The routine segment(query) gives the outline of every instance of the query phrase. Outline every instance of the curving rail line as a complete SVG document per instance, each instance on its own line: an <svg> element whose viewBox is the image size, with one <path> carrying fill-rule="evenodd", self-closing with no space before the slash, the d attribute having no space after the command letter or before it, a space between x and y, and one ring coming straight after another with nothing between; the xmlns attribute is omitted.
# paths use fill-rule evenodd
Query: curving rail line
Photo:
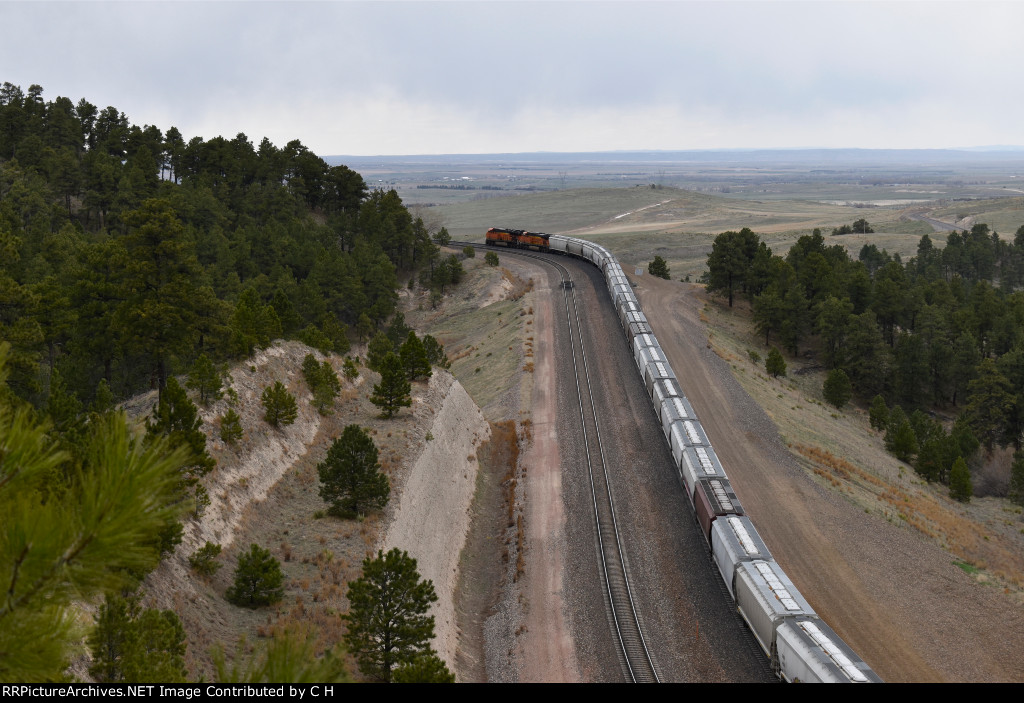
<svg viewBox="0 0 1024 703"><path fill-rule="evenodd" d="M603 575L624 669L631 681L638 683L656 683L660 680L642 632L630 589L628 572L621 545L599 421L594 399L573 282L569 271L561 264L543 255L510 249L506 252L538 260L554 269L559 275L565 301L566 318L571 341L572 359L582 426ZM451 242L455 245L479 246L478 242Z"/></svg>

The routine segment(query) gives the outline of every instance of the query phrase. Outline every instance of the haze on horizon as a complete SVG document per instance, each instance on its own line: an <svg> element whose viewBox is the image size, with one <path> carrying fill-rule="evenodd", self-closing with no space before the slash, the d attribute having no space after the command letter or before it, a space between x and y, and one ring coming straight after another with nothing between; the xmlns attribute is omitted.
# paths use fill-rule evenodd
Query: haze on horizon
<svg viewBox="0 0 1024 703"><path fill-rule="evenodd" d="M41 84L46 101L62 95L120 109L135 123L179 128L185 137L245 134L257 144L264 135L278 146L297 138L318 154L366 155L768 148L945 148L1022 144L1018 119L1024 108L1017 30L1024 25L1024 3L1000 2L428 2L2 2L0 8L6 39L0 46L0 79L23 87Z"/></svg>

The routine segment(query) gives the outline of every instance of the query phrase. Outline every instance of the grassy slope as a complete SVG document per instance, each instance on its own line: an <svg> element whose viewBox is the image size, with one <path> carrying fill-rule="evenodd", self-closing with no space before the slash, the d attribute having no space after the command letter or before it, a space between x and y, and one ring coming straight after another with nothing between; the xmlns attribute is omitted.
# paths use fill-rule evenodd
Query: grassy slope
<svg viewBox="0 0 1024 703"><path fill-rule="evenodd" d="M419 292L414 305L405 313L407 322L421 332L433 335L443 344L451 362L451 371L491 422L504 419L503 410L492 407L515 383L532 355L533 293L526 290L531 286L503 266L495 267L487 266L479 253L476 258L462 261L467 273L466 279L448 295L437 310L430 309L426 293ZM490 298L494 301L481 308L481 301Z"/></svg>
<svg viewBox="0 0 1024 703"><path fill-rule="evenodd" d="M1012 240L1016 230L1024 224L1024 198L1000 198L996 199L967 202L955 202L944 204L935 209L934 217L952 222L964 215L974 216L973 222L983 222L989 225L991 229L999 232L1002 238Z"/></svg>
<svg viewBox="0 0 1024 703"><path fill-rule="evenodd" d="M773 379L765 373L763 362L753 363L749 351L755 351L762 359L767 355L762 336L754 334L748 310L742 303L731 310L719 300L711 300L701 313L708 325L711 348L730 364L734 376L774 421L794 456L817 480L869 512L879 513L895 525L907 525L936 540L956 557L977 568L979 581L994 581L1016 590L1024 588L1024 522L1020 508L1001 498L981 498L964 505L950 499L946 487L926 484L910 467L885 452L881 435L870 428L866 405L848 405L840 411L824 402L821 390L826 371L814 362L788 358L788 377Z"/></svg>

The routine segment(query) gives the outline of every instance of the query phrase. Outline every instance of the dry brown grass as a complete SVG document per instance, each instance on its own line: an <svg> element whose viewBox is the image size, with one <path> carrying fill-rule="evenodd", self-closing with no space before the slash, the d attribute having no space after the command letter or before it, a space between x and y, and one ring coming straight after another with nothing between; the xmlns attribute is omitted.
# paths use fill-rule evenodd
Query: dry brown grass
<svg viewBox="0 0 1024 703"><path fill-rule="evenodd" d="M880 504L882 513L889 519L901 521L927 537L937 540L941 545L963 561L979 569L988 569L991 575L1017 589L1024 588L1024 557L1010 542L986 529L967 514L965 507L945 498L934 495L930 490L913 484L907 487L894 485L821 448L791 442L790 447L813 464L812 471L835 488L848 491L854 486L868 489Z"/></svg>
<svg viewBox="0 0 1024 703"><path fill-rule="evenodd" d="M524 572L525 568L525 537L522 513L517 516L517 547L516 570L513 578L513 582L517 582Z"/></svg>
<svg viewBox="0 0 1024 703"><path fill-rule="evenodd" d="M788 445L793 449L810 460L817 465L826 469L834 476L846 481L857 480L879 488L889 488L888 484L878 477L860 468L846 460L835 456L828 451L817 447L800 444L795 442ZM814 471L820 475L825 475L825 472Z"/></svg>
<svg viewBox="0 0 1024 703"><path fill-rule="evenodd" d="M515 492L517 484L517 472L519 452L519 445L515 420L505 420L491 424L492 434L491 442L495 456L506 457L506 467L501 482L505 490L505 497L508 520L508 527L513 527L515 523L514 515L515 509Z"/></svg>
<svg viewBox="0 0 1024 703"><path fill-rule="evenodd" d="M511 284L511 288L507 298L514 301L518 300L533 289L534 283L532 278L525 281L520 277L504 267L502 269L502 276Z"/></svg>
<svg viewBox="0 0 1024 703"><path fill-rule="evenodd" d="M477 349L471 345L464 349L449 356L449 361L453 363L456 361L469 356Z"/></svg>

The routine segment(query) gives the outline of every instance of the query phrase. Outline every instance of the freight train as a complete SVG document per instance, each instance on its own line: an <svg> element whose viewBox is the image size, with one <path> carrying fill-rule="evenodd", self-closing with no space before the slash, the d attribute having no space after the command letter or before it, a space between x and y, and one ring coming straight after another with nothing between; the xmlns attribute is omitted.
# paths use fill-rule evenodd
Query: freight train
<svg viewBox="0 0 1024 703"><path fill-rule="evenodd" d="M499 228L490 228L486 234L486 244L490 246L500 246L529 249L537 251L550 251L550 246L549 240L551 235L539 233L533 233L522 230Z"/></svg>
<svg viewBox="0 0 1024 703"><path fill-rule="evenodd" d="M572 256L590 262L603 272L607 289L669 447L678 478L694 510L701 530L710 547L711 555L739 611L779 677L788 682L824 682L879 683L883 680L819 617L773 557L744 510L720 462L642 310L630 284L617 260L604 247L581 239L501 228L487 230L486 245L533 249Z"/></svg>

